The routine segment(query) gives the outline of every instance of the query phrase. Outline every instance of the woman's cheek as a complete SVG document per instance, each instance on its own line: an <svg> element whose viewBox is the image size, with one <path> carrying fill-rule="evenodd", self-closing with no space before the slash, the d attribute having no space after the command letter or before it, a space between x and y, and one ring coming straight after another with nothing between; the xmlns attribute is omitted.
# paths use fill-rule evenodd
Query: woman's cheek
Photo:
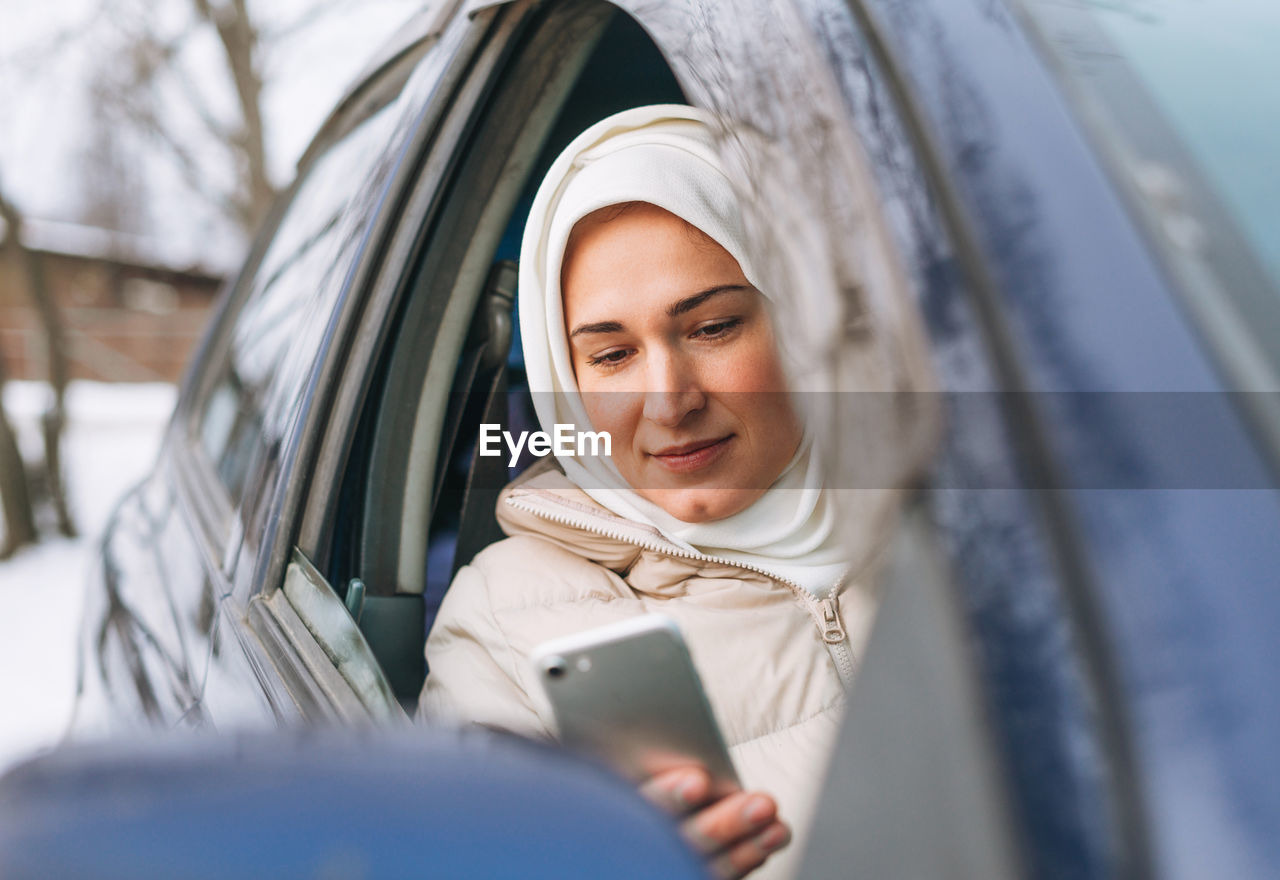
<svg viewBox="0 0 1280 880"><path fill-rule="evenodd" d="M629 425L634 424L635 414L643 409L643 393L623 391L594 390L581 392L586 412L592 423L591 429L597 431L607 431L611 436L613 449L616 453L635 431Z"/></svg>
<svg viewBox="0 0 1280 880"><path fill-rule="evenodd" d="M769 358L760 358L753 352L744 352L738 356L727 359L717 372L720 377L719 386L722 390L742 394L762 393L771 394L783 390L787 387L786 379L779 366Z"/></svg>
<svg viewBox="0 0 1280 880"><path fill-rule="evenodd" d="M771 332L765 327L750 329L736 344L725 346L716 353L714 372L719 376L718 388L738 392L770 392L786 389L786 382Z"/></svg>

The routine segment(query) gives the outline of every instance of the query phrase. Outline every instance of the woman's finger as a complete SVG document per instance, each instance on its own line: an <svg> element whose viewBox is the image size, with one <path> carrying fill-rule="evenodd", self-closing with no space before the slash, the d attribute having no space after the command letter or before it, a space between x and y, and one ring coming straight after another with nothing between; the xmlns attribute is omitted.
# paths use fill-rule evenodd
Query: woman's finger
<svg viewBox="0 0 1280 880"><path fill-rule="evenodd" d="M709 775L704 769L697 767L685 767L659 773L648 780L640 787L641 794L657 806L675 815L684 815L708 802L711 795L711 783Z"/></svg>
<svg viewBox="0 0 1280 880"><path fill-rule="evenodd" d="M781 821L774 821L759 833L737 844L712 860L710 866L714 876L723 880L736 880L746 875L762 864L770 855L786 846L791 840L790 830Z"/></svg>
<svg viewBox="0 0 1280 880"><path fill-rule="evenodd" d="M723 798L693 815L682 826L683 833L693 847L703 855L709 855L729 848L745 838L761 832L776 819L776 804L769 796L759 793L749 793L740 791Z"/></svg>

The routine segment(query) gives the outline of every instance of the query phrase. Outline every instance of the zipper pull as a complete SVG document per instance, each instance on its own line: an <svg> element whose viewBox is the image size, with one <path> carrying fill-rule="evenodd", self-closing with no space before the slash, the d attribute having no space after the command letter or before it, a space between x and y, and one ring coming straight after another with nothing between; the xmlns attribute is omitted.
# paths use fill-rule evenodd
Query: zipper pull
<svg viewBox="0 0 1280 880"><path fill-rule="evenodd" d="M835 599L828 598L823 600L819 603L823 616L823 629L822 634L824 642L828 644L838 644L845 640L846 634L841 624Z"/></svg>

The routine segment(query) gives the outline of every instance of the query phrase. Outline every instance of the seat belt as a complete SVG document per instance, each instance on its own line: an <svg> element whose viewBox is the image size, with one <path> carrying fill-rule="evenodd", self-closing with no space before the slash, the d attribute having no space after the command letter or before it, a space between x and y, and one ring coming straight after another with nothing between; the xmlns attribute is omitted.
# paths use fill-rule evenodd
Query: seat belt
<svg viewBox="0 0 1280 880"><path fill-rule="evenodd" d="M508 480L506 455L480 456L478 446L469 468L460 516L458 537L450 575L450 579L484 547L505 537L497 523L495 510L500 492ZM508 400L507 373L505 364L494 374L480 423L506 425L508 417Z"/></svg>
<svg viewBox="0 0 1280 880"><path fill-rule="evenodd" d="M475 433L483 423L506 425L508 419L506 363L513 335L512 313L518 273L515 261L503 260L495 264L490 274L473 330L484 339L474 366L469 388L479 390L482 382L484 399ZM482 548L503 536L497 526L494 514L498 494L507 481L507 470L504 456L480 456L478 443L468 469L459 518L459 529L450 578ZM459 425L454 424L450 438L449 455L457 451L453 448L459 439ZM458 422L469 408L464 399L461 403Z"/></svg>
<svg viewBox="0 0 1280 880"><path fill-rule="evenodd" d="M482 389L485 396L484 411L490 406L498 377L505 374L505 366L512 339L512 312L518 274L517 265L514 260L501 260L494 264L485 285L476 314L468 333L468 341L453 382L444 431L437 456L435 482L436 491L432 501L430 517L434 520L446 474L456 452L462 429L472 394ZM503 422L505 422L505 393L504 402ZM488 419L482 415L481 424Z"/></svg>

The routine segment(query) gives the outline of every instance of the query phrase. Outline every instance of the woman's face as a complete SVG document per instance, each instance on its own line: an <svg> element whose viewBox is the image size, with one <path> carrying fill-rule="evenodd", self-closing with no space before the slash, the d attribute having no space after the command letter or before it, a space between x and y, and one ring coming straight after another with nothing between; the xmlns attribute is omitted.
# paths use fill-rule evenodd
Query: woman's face
<svg viewBox="0 0 1280 880"><path fill-rule="evenodd" d="M794 456L803 432L791 402L764 297L749 284L736 260L724 248L668 211L641 202L609 220L610 208L578 223L565 256L561 278L566 326L575 374L593 429L611 433L612 459L624 478L640 494L683 522L704 522L724 518L747 508L764 493Z"/></svg>

